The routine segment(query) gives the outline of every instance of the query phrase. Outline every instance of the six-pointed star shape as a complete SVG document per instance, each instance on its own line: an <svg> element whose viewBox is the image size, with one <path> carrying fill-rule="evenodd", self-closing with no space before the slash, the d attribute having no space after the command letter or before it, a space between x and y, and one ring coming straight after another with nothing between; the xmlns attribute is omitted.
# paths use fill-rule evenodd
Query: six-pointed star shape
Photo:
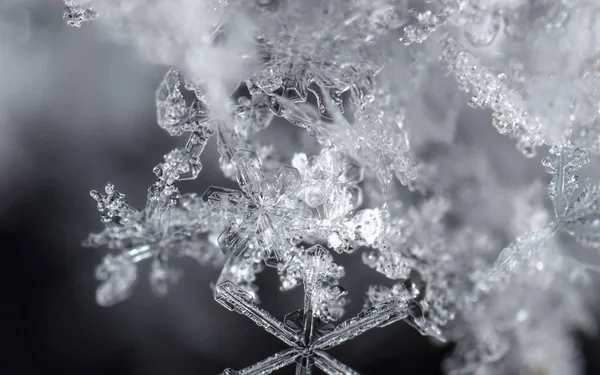
<svg viewBox="0 0 600 375"><path fill-rule="evenodd" d="M364 310L355 317L345 321L334 328L332 324L326 324L314 316L313 300L316 282L319 276L318 267L307 267L313 269L304 280L305 295L303 308L287 315L282 323L266 311L255 304L250 295L230 281L220 282L215 289L215 300L224 306L246 316L288 345L289 348L255 364L241 370L226 369L221 375L265 375L296 362L296 375L310 375L314 366L331 375L358 375L358 373L329 355L324 351L343 343L373 328L388 325L409 316L409 307L405 301L398 299L386 300ZM326 250L316 245L311 255L317 260Z"/></svg>

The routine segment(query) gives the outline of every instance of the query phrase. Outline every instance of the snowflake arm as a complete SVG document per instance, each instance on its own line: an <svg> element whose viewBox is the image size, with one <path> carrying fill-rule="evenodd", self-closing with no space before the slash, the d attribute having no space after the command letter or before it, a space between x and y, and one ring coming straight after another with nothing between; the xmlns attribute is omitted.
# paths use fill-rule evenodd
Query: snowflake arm
<svg viewBox="0 0 600 375"><path fill-rule="evenodd" d="M93 190L90 194L98 203L98 208L102 215L102 220L107 226L101 233L90 235L83 245L93 247L104 246L122 253L116 256L108 254L101 265L97 268L96 277L103 282L97 292L97 302L103 306L109 306L124 299L129 295L137 276L137 268L136 264L153 257L150 276L151 285L156 294L165 295L168 282L176 282L180 274L168 266L168 257L179 257L191 254L200 261L213 261L219 265L220 260L213 246L205 246L204 251L199 248L200 244L193 244L199 234L212 230L205 225L198 225L205 211L204 207L197 205L193 206L198 209L199 217L187 219L187 209L183 206L178 206L158 199L148 204L147 208L153 203L153 215L133 209L125 200L125 196L119 192L109 183L105 188L106 195ZM194 197L186 197L185 204L193 205Z"/></svg>
<svg viewBox="0 0 600 375"><path fill-rule="evenodd" d="M564 225L564 230L575 238L582 245L596 248L600 248L600 186L596 185L589 185L584 188L577 198L569 208L571 212L566 218Z"/></svg>
<svg viewBox="0 0 600 375"><path fill-rule="evenodd" d="M453 15L458 12L462 4L466 2L466 0L436 0L433 2L439 5L439 9L433 12L431 10L421 13L414 9L410 9L410 14L420 22L420 26L409 25L404 28L404 34L400 41L407 46L413 43L423 43L426 39L449 19Z"/></svg>
<svg viewBox="0 0 600 375"><path fill-rule="evenodd" d="M360 374L341 362L331 356L325 352L317 349L314 360L317 367L322 370L325 374L330 375L360 375Z"/></svg>
<svg viewBox="0 0 600 375"><path fill-rule="evenodd" d="M366 306L375 306L383 302L395 300L406 306L406 318L404 321L424 336L429 336L441 342L446 342L446 338L442 335L440 327L453 318L453 315L444 320L439 318L447 311L441 302L446 302L442 296L436 296L432 300L425 297L419 303L416 299L420 293L416 288L414 284L410 283L410 289L406 288L405 283L396 283L391 287L380 285L368 287Z"/></svg>
<svg viewBox="0 0 600 375"><path fill-rule="evenodd" d="M587 182L583 188L579 190L578 176L574 173L581 169L585 164L590 162L590 155L587 149L575 146L568 140L564 145L551 148L550 155L543 160L543 164L547 171L552 174L552 179L549 185L549 194L552 200L555 213L555 221L558 227L571 235L579 242L585 246L600 247L600 186Z"/></svg>
<svg viewBox="0 0 600 375"><path fill-rule="evenodd" d="M266 375L272 373L272 372L289 365L295 362L300 355L294 348L290 348L265 359L255 364L241 370L226 369L221 375Z"/></svg>
<svg viewBox="0 0 600 375"><path fill-rule="evenodd" d="M294 247L286 252L286 259L277 267L281 282L281 290L289 290L303 283L305 292L305 301L303 307L303 317L310 313L323 322L329 322L337 320L343 315L345 306L348 301L344 296L348 293L339 284L339 279L343 277L345 273L344 268L334 263L330 254L320 245L316 245L307 250L300 247ZM318 272L309 273L307 272L314 267Z"/></svg>
<svg viewBox="0 0 600 375"><path fill-rule="evenodd" d="M165 162L157 165L153 170L156 177L156 181L148 190L146 209L146 216L152 219L155 215L159 215L169 206L173 206L179 197L179 191L175 184L180 181L196 179L202 169L200 158L212 133L212 129L209 128L205 131L193 132L190 136L184 148L176 148L164 156Z"/></svg>
<svg viewBox="0 0 600 375"><path fill-rule="evenodd" d="M215 300L222 305L231 311L235 311L247 317L253 321L258 325L285 343L290 346L295 346L299 340L299 337L289 331L284 324L280 322L270 314L252 302L253 299L251 295L230 281L223 281L216 286L215 291Z"/></svg>
<svg viewBox="0 0 600 375"><path fill-rule="evenodd" d="M203 195L203 199L207 201L209 206L214 210L219 210L227 216L232 215L235 211L238 205L242 203L244 197L242 191L214 186L210 186Z"/></svg>
<svg viewBox="0 0 600 375"><path fill-rule="evenodd" d="M319 337L315 343L315 346L320 349L328 349L332 347L337 346L371 329L388 325L408 317L408 306L403 302L392 299L375 305L368 309L361 312L355 317L345 321L339 325L331 332Z"/></svg>
<svg viewBox="0 0 600 375"><path fill-rule="evenodd" d="M126 223L138 219L140 213L125 202L125 195L116 190L113 184L109 183L105 186L105 195L95 190L90 191L90 195L97 203L97 209L102 214L101 217L102 222L106 224L113 223Z"/></svg>
<svg viewBox="0 0 600 375"><path fill-rule="evenodd" d="M490 287L505 287L509 285L509 279L524 267L527 261L533 257L537 252L541 251L552 238L556 232L555 228L551 225L518 237L516 241L501 251L491 270L487 274L481 281L484 282L478 286L488 291Z"/></svg>
<svg viewBox="0 0 600 375"><path fill-rule="evenodd" d="M562 218L566 215L570 205L574 199L574 195L579 187L578 182L578 177L574 172L580 170L584 165L590 161L590 154L585 148L577 148L569 141L563 146L556 146L551 149L550 156L543 159L542 164L546 168L547 172L552 174L552 179L549 185L549 195L552 201L555 214L557 218Z"/></svg>
<svg viewBox="0 0 600 375"><path fill-rule="evenodd" d="M300 253L306 257L305 268L302 277L305 288L305 296L303 308L285 316L283 325L251 302L251 296L244 292L229 281L219 281L215 295L215 299L231 310L235 310L245 315L289 345L298 353L296 369L296 374L310 375L315 364L328 373L338 373L352 375L356 373L337 361L326 355L322 355L317 359L321 351L340 344L370 329L392 323L407 316L406 305L396 299L388 300L362 312L358 316L343 323L337 328L332 330L333 326L325 322L316 314L321 298L320 290L330 282L327 274L331 271L332 257L323 247L317 245ZM265 363L282 363L271 357ZM265 374L271 372L270 367L265 367Z"/></svg>
<svg viewBox="0 0 600 375"><path fill-rule="evenodd" d="M558 231L563 231L573 236L577 241L585 246L596 247L600 246L599 224L600 206L600 190L596 185L589 183L579 190L578 176L574 174L590 161L589 152L567 140L562 144L553 146L550 151L550 155L543 159L542 164L552 177L548 188L554 211L554 221L543 227L529 232L518 237L515 242L504 249L490 271L482 277L478 276L478 288L487 291L491 288L504 287L509 285L509 279L526 270L531 260L537 258L542 250L548 251L548 243Z"/></svg>
<svg viewBox="0 0 600 375"><path fill-rule="evenodd" d="M533 156L533 148L547 143L546 137L542 132L542 121L538 118L529 116L525 100L521 95L507 85L505 74L495 75L487 68L470 52L453 39L448 36L443 42L443 52L440 60L447 70L455 76L461 89L472 94L469 104L473 107L488 107L493 110L493 123L499 133L518 139L517 147L527 156Z"/></svg>
<svg viewBox="0 0 600 375"><path fill-rule="evenodd" d="M234 156L233 161L237 167L237 181L242 191L257 203L262 203L264 195L264 186L265 179L260 162L256 155L250 151L240 150Z"/></svg>
<svg viewBox="0 0 600 375"><path fill-rule="evenodd" d="M189 108L179 88L180 84L180 71L174 67L170 67L166 73L157 90L155 96L158 125L165 130L172 136L178 136L186 132L201 131L212 125L208 120L208 113L206 110L206 104L198 99L195 99Z"/></svg>

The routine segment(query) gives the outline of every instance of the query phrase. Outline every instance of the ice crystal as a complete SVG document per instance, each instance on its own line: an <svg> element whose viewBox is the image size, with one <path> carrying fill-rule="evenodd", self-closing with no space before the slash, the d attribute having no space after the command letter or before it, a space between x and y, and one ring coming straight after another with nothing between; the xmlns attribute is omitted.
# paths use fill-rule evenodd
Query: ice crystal
<svg viewBox="0 0 600 375"><path fill-rule="evenodd" d="M337 298L331 298L330 288L339 290L336 282L332 282L332 274L338 273L329 253L322 247L317 245L299 253L306 259L302 270L298 270L298 276L303 281L305 295L303 308L286 315L283 324L267 312L252 303L252 297L234 284L222 278L216 288L215 299L224 306L246 316L291 347L251 366L241 370L226 369L222 374L246 374L255 373L268 374L283 367L296 363L296 374L310 374L314 365L328 374L354 375L358 373L330 356L324 351L341 344L373 328L384 326L405 318L408 314L408 306L405 300L400 297L389 297L364 310L355 317L345 321L336 327L326 322L338 318L337 314L332 315L326 314L331 312L329 308L323 309L323 304L331 305ZM336 292L338 298L345 293Z"/></svg>
<svg viewBox="0 0 600 375"><path fill-rule="evenodd" d="M458 11L464 0L436 0L430 2L434 9L429 9L423 12L420 12L415 9L411 9L411 15L418 21L419 25L409 25L404 28L404 35L400 40L403 44L408 45L412 43L422 43L435 31L448 20L448 18Z"/></svg>
<svg viewBox="0 0 600 375"><path fill-rule="evenodd" d="M207 126L202 120L206 118L203 108L204 103L197 99L188 108L179 87L180 85L180 72L175 68L171 67L167 72L156 93L156 100L158 125L164 129L172 135L180 135L184 132L189 132L202 129Z"/></svg>
<svg viewBox="0 0 600 375"><path fill-rule="evenodd" d="M137 277L137 263L152 258L150 280L154 291L159 295L165 295L168 282L176 282L179 273L168 266L169 257L189 256L196 259L202 264L219 264L223 262L221 253L217 246L198 238L202 235L206 236L210 229L200 223L205 217L198 217L195 226L190 223L183 224L182 219L188 215L190 204L185 205L187 198L181 199L182 205L164 207L160 210L156 210L157 202L151 199L145 211L136 210L126 203L124 195L117 191L111 183L105 187L105 195L96 191L91 192L92 197L98 202L98 208L102 215L102 220L106 225L106 229L99 234L91 234L84 244L91 247L105 246L120 253L115 256L108 254L96 271L96 277L104 283L98 288L97 297L98 303L105 306L111 305L124 299L129 295L131 288ZM195 205L196 210L202 209Z"/></svg>
<svg viewBox="0 0 600 375"><path fill-rule="evenodd" d="M357 161L363 166L367 166L378 175L381 182L385 185L389 184L395 175L402 184L407 185L408 181L416 178L415 166L408 152L408 142L402 127L402 118L401 114L391 117L386 116L385 112L375 106L372 108L368 106L359 107L355 113L355 120L351 123L343 115L338 104L333 99L323 95L321 99L325 110L329 112L331 119L322 118L320 114L311 106L304 104L297 105L284 98L278 98L284 109L282 116L291 122L305 129L321 144L325 147L329 147Z"/></svg>
<svg viewBox="0 0 600 375"><path fill-rule="evenodd" d="M358 185L363 179L364 169L353 160L328 148L323 148L320 154L308 160L306 154L295 154L291 164L299 171L303 179L302 198L310 207L318 207L322 205L325 216L332 219L343 216L351 210L361 205L362 201L362 189Z"/></svg>
<svg viewBox="0 0 600 375"><path fill-rule="evenodd" d="M79 28L83 22L94 20L98 17L98 13L91 9L91 8L79 5L75 2L70 0L64 0L65 5L63 17L67 25Z"/></svg>
<svg viewBox="0 0 600 375"><path fill-rule="evenodd" d="M125 298L136 277L135 264L145 259L153 258L150 279L153 289L158 295L166 294L168 284L177 280L179 274L168 266L168 258L189 255L204 263L212 263L216 256L213 246L205 246L197 237L201 234L207 235L210 229L199 221L184 223L181 219L191 207L201 211L205 209L192 203L194 197L180 199L179 191L175 183L196 178L202 169L200 156L211 133L211 128L192 132L185 147L175 149L164 156L165 162L157 165L153 171L156 177L155 183L148 189L146 206L142 212L128 205L123 194L117 191L111 183L105 186L105 195L94 190L90 194L97 202L98 209L102 215L102 221L107 227L102 233L90 235L85 244L89 246L105 246L123 252L115 259L109 254L104 263L97 271L97 277L105 281L98 290L97 298L100 305L110 305ZM204 255L189 249L195 247L204 250ZM196 220L204 220L208 212L204 217L200 215Z"/></svg>
<svg viewBox="0 0 600 375"><path fill-rule="evenodd" d="M222 269L214 286L215 301L244 315L284 342L290 348L241 370L225 370L224 374L267 374L295 362L297 374L310 374L314 366L329 374L358 374L325 351L376 327L403 320L423 334L458 344L443 366L452 375L522 373L575 374L580 370L572 350L571 330L593 330L585 288L600 270L589 258L600 246L600 188L593 154L600 154L599 7L595 1L551 0L401 0L260 1L218 0L82 0L65 2L65 21L75 27L102 14L97 25L109 28L112 36L132 44L152 60L169 66L155 94L157 124L171 136L187 136L185 145L169 151L153 170L156 179L147 191L144 209L134 209L110 183L103 192L92 191L106 229L89 237L85 244L110 250L96 270L98 303L107 307L130 296L137 278L139 263L148 259L151 285L160 296L181 276L171 261L185 256ZM342 258L362 257L363 264L389 279L369 287L363 312L335 326L349 301L339 281L348 271L335 263L329 251ZM305 305L280 321L259 307L258 275L267 266L278 273L278 287L283 292L304 285ZM239 190L212 186L202 195L179 193L184 181L199 178L210 184L211 174L203 171L202 158L238 184ZM515 140L520 153L493 138L498 132ZM544 167L549 174L549 201L538 174ZM484 121L488 120L497 132L485 133ZM542 153L542 166L533 157ZM346 276L361 278L360 271ZM216 143L214 155L208 144Z"/></svg>
<svg viewBox="0 0 600 375"><path fill-rule="evenodd" d="M274 30L261 30L257 37L261 56L266 62L263 70L251 78L255 85L270 94L275 94L279 90L284 97L299 101L305 101L313 82L338 94L346 90L359 78L371 75L380 69L381 63L369 53L368 45L374 43L378 37L401 24L401 10L390 0L379 0L368 3L361 1L348 3L308 1L304 2L282 2L280 12L263 15L266 24ZM329 18L321 18L320 14L329 14Z"/></svg>
<svg viewBox="0 0 600 375"><path fill-rule="evenodd" d="M265 179L258 159L255 154L245 151L240 151L234 157L234 162L237 167L237 178L241 191L227 191L223 189L211 188L204 194L214 207L223 209L227 206L232 208L232 220L228 228L221 235L219 239L223 247L233 256L239 256L249 250L261 251L266 254L265 259L269 262L276 264L282 260L282 253L286 243L291 244L301 237L302 229L310 225L311 211L296 198L296 193L300 186L300 178L297 170L289 167L282 168L274 177L274 181L269 184L264 184Z"/></svg>
<svg viewBox="0 0 600 375"><path fill-rule="evenodd" d="M551 156L544 159L542 163L548 172L552 174L552 179L549 185L549 194L553 204L557 225L573 236L578 241L585 245L600 247L600 189L597 184L587 181L579 191L578 176L574 173L590 162L589 151L584 148L576 147L569 142L561 146L555 146L550 150Z"/></svg>
<svg viewBox="0 0 600 375"><path fill-rule="evenodd" d="M506 82L506 77L505 73L495 74L480 63L474 55L452 39L444 40L444 47L440 62L447 67L448 71L454 74L460 87L472 95L469 104L474 107L490 107L493 111L494 125L498 131L518 140L517 146L525 154L529 156L534 155L534 148L546 143L545 136L542 132L542 124L540 119L528 116L525 100L521 97L517 91L509 87Z"/></svg>
<svg viewBox="0 0 600 375"><path fill-rule="evenodd" d="M582 245L596 248L600 246L599 236L600 214L600 190L597 185L589 181L580 189L576 172L590 161L589 151L583 148L576 147L568 140L564 144L554 146L550 151L550 156L543 159L542 163L548 172L553 175L548 188L554 211L554 218L552 222L540 228L535 229L521 236L517 237L516 241L503 250L500 254L496 265L490 276L491 284L502 284L502 279L508 277L529 260L537 252L542 250L559 230L569 234Z"/></svg>

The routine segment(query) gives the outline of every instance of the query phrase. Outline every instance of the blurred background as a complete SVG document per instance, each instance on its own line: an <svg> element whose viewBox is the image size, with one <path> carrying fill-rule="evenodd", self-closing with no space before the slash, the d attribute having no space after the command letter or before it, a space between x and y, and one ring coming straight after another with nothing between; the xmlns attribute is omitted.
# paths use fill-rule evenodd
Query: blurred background
<svg viewBox="0 0 600 375"><path fill-rule="evenodd" d="M244 317L228 311L212 300L210 284L217 279L218 271L192 262L183 263L184 276L165 298L155 298L145 280L144 270L133 297L109 309L96 305L94 269L104 255L104 250L82 248L81 243L88 233L102 228L94 203L87 191L101 188L110 180L135 207L143 207L146 188L153 182L152 168L170 149L186 140L171 138L155 124L154 92L167 67L148 64L126 46L116 45L90 22L77 30L62 23L62 0L0 0L0 243L2 254L2 338L4 349L0 351L0 374L179 374L217 374L227 367L240 369L285 348L283 344ZM441 374L440 363L452 346L435 346L402 322L380 330L375 330L330 351L335 357L365 374ZM276 275L266 272L260 279L262 306L278 318L300 307L302 290L281 295L271 281ZM370 282L379 279L375 272L361 265L359 256L345 262L349 276L342 280L353 302L347 316L355 315L362 306L362 296ZM181 190L202 192L208 185L231 186L218 170L213 143L203 156L204 170L198 180L184 186ZM464 109L458 125L469 128L471 122L487 131L480 139L495 145L498 139L485 113ZM587 374L600 374L600 342L581 336ZM275 134L293 143L294 132ZM292 367L279 373L293 373ZM528 167L518 167L525 174Z"/></svg>

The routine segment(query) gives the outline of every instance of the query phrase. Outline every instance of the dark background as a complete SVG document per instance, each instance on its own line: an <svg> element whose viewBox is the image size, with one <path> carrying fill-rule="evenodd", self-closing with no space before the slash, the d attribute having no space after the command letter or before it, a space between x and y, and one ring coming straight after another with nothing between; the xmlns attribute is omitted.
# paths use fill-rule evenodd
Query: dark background
<svg viewBox="0 0 600 375"><path fill-rule="evenodd" d="M0 0L0 210L2 342L0 353L0 374L195 374L217 374L227 367L240 369L285 348L283 344L241 315L228 311L212 300L211 282L216 280L217 271L191 262L183 263L184 276L165 299L154 297L148 287L146 271L142 268L136 292L130 299L111 308L100 308L95 301L94 269L104 255L104 250L83 248L80 244L87 234L102 227L93 201L88 194L89 189L101 189L108 180L126 195L133 206L142 207L147 186L152 182L152 168L173 146L184 143L184 139L172 139L155 124L154 91L166 68L145 63L128 48L111 43L93 26L87 24L80 30L62 25L62 5L60 0ZM364 374L438 374L441 360L451 347L433 345L402 322L383 329L375 330L330 351L334 356ZM267 272L259 281L264 308L279 317L299 307L302 291L280 294L272 282L274 275ZM349 274L356 274L341 281L351 292L350 317L360 310L364 291L371 280L378 278L368 267L360 267L360 257L354 257L346 266ZM204 154L204 170L198 180L184 186L183 190L203 192L207 185L228 185L217 169L214 144ZM600 343L582 338L588 374L600 374ZM294 373L292 367L280 373Z"/></svg>

